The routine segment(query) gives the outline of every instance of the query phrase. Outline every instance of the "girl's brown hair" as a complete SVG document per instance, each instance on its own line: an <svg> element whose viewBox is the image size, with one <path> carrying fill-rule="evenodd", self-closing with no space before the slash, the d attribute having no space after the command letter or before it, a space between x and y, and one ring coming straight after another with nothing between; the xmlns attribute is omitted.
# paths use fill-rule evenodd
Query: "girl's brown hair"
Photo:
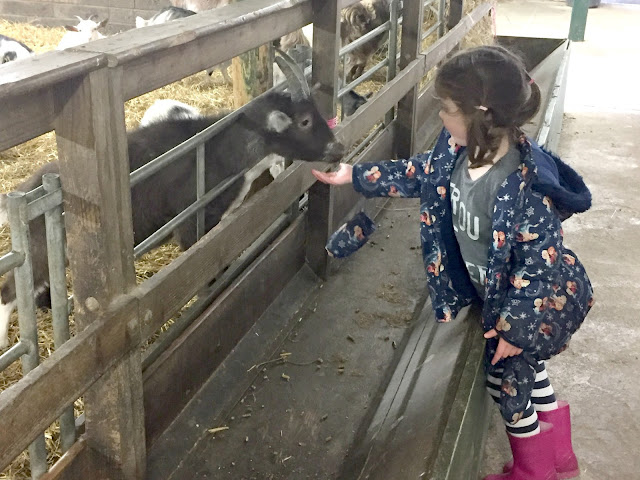
<svg viewBox="0 0 640 480"><path fill-rule="evenodd" d="M531 79L521 58L501 46L482 46L463 51L455 55L440 68L435 81L435 88L438 96L443 99L450 98L464 114L467 125L467 151L472 168L492 163L502 138L506 134L515 141L522 132L520 127L535 115L540 106L541 97L539 88Z"/></svg>

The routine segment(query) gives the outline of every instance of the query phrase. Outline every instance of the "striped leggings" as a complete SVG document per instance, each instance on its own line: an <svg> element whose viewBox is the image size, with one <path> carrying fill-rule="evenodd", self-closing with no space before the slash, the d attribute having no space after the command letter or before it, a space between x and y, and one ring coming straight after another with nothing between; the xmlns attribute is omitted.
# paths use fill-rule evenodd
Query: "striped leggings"
<svg viewBox="0 0 640 480"><path fill-rule="evenodd" d="M512 435L518 437L528 437L536 434L540 432L537 411L550 411L558 408L556 398L548 377L544 362L540 360L536 368L536 373L535 382L531 398L521 419L514 423L505 423L507 431ZM486 385L489 392L494 401L499 405L500 401L501 387L501 374L504 369L499 369L495 372L499 377L488 375Z"/></svg>

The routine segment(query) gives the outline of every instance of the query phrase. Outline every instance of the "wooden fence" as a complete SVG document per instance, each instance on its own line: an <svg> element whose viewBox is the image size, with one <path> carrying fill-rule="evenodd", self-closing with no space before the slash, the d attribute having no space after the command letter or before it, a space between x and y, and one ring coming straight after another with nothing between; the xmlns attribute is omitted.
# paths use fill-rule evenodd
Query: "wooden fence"
<svg viewBox="0 0 640 480"><path fill-rule="evenodd" d="M263 44L310 22L314 22L313 83L320 83L318 105L327 119L335 116L340 9L355 0L247 0L180 21L128 32L67 51L44 53L2 73L0 91L3 114L0 118L0 151L52 130L56 133L63 189L69 261L74 284L75 318L79 333L15 385L0 394L0 469L4 468L79 397L85 396L85 433L55 466L46 478L115 478L138 479L145 477L147 446L162 432L149 425L166 425L171 419L158 401L146 397L140 346L265 231L301 195L309 191L309 213L316 220L306 227L306 250L288 267L293 273L305 260L321 276L327 275L328 261L323 247L327 237L356 203L356 196L316 182L306 166L293 165L172 263L144 283L135 285L133 243L124 101L183 78ZM337 138L347 146L353 145L395 106L398 114L374 140L370 151L396 151L405 157L434 135L420 129L432 112L431 95L418 87L425 74L452 51L473 25L490 11L488 3L477 8L426 52L420 50L422 0L405 0L399 73L368 103L335 130ZM155 370L154 384L168 387L170 371ZM221 352L229 351L237 339L230 335Z"/></svg>

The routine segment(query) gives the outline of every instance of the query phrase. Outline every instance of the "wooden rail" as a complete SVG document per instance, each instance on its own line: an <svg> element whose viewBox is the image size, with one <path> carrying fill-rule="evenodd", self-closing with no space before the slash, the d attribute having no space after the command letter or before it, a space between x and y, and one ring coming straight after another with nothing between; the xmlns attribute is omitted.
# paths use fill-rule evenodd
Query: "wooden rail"
<svg viewBox="0 0 640 480"><path fill-rule="evenodd" d="M64 190L69 255L79 333L15 385L0 395L0 470L7 466L27 445L81 395L86 398L87 423L82 445L71 452L80 457L85 450L116 463L123 478L144 478L145 450L142 372L139 348L148 337L177 312L261 234L285 210L316 182L307 165L296 164L219 224L169 266L137 287L134 280L129 177L123 102L204 69L315 20L320 27L315 35L326 40L339 24L337 8L323 10L330 2L311 0L248 0L161 26L130 31L68 51L45 53L15 66L0 66L0 102L8 113L0 116L0 151L52 130L56 131ZM384 135L408 125L415 131L416 88L424 75L453 49L472 25L490 10L488 3L477 9L426 53L416 51L407 57L405 44L403 68L373 99L334 132L347 147L353 144L397 104L411 105ZM335 63L321 56L326 64L335 66L329 77L317 74L322 85L336 78ZM318 46L318 51L335 52L336 44ZM337 220L328 214L325 230ZM320 107L333 114L327 101ZM326 192L315 197L327 201ZM334 94L325 90L326 99ZM407 104L407 92L413 95Z"/></svg>

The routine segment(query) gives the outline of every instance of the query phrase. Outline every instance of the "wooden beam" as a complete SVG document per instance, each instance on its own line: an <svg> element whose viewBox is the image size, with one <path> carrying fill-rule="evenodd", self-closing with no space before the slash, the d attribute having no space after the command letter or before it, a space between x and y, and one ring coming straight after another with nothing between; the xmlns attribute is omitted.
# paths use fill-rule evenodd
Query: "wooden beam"
<svg viewBox="0 0 640 480"><path fill-rule="evenodd" d="M127 352L139 348L140 341L137 329L137 305L132 298L123 296L116 301L101 315L97 315L95 321L57 349L51 356L12 387L0 393L0 429L3 433L0 437L0 470L4 469L17 456L23 451L34 438L58 418L64 409L79 397Z"/></svg>
<svg viewBox="0 0 640 480"><path fill-rule="evenodd" d="M85 438L81 437L53 466L48 473L47 473L38 480L73 480L80 479L105 480L121 480L123 477L117 466L109 459L103 456L88 446Z"/></svg>
<svg viewBox="0 0 640 480"><path fill-rule="evenodd" d="M89 327L116 297L132 289L135 284L127 138L125 127L121 68L95 70L79 81L66 81L56 99L56 110L60 113L55 123L63 191L69 263L74 282L75 321L80 330ZM120 466L124 478L133 480L144 478L146 456L144 428L141 358L139 350L131 351L85 393L86 439L91 447ZM139 324L136 317L130 321L130 333L139 339Z"/></svg>
<svg viewBox="0 0 640 480"><path fill-rule="evenodd" d="M421 46L422 25L424 8L422 0L405 0L403 6L403 21L401 42L400 69L404 69L418 58ZM396 148L397 156L403 158L409 158L413 153L414 137L416 130L416 103L419 91L419 85L414 85L399 102L397 118L398 122Z"/></svg>
<svg viewBox="0 0 640 480"><path fill-rule="evenodd" d="M304 239L306 219L299 216L290 227L286 230L245 271L171 346L159 359L146 370L144 383L147 441L150 448L153 442L168 426L191 398L260 317L304 263Z"/></svg>
<svg viewBox="0 0 640 480"><path fill-rule="evenodd" d="M313 65L311 85L317 85L314 95L318 107L325 120L333 119L337 117L336 98L338 79L338 53L341 45L340 34L340 19L339 0L312 0L314 31L312 61ZM317 182L309 189L308 208L308 216L312 220L309 226L306 243L307 247L307 261L311 269L322 278L326 278L331 261L324 247L331 230L333 219L334 187Z"/></svg>

